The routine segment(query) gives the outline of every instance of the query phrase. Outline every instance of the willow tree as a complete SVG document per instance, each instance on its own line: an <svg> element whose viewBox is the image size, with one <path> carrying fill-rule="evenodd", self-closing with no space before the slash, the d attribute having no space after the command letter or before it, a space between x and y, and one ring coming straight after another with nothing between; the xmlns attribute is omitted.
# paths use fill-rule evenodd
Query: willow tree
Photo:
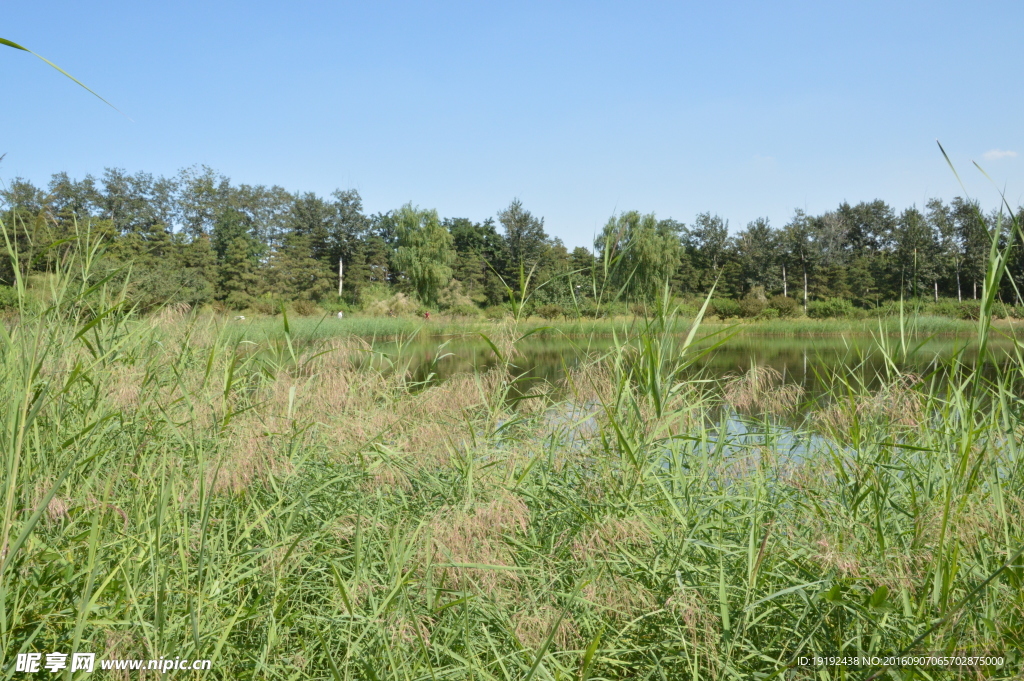
<svg viewBox="0 0 1024 681"><path fill-rule="evenodd" d="M595 243L609 267L611 282L629 298L640 300L652 300L672 277L680 259L681 244L678 223L670 220L658 221L653 213L644 215L635 210L611 217Z"/></svg>
<svg viewBox="0 0 1024 681"><path fill-rule="evenodd" d="M455 260L453 237L441 223L435 210L418 210L409 203L399 209L395 216L397 246L394 258L397 269L405 275L423 304L436 305L438 292L452 279L452 266Z"/></svg>

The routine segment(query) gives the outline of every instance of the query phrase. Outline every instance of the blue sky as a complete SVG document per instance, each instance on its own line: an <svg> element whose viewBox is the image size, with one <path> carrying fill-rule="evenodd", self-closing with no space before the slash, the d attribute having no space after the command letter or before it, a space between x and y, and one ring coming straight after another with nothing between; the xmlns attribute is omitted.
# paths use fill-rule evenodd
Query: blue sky
<svg viewBox="0 0 1024 681"><path fill-rule="evenodd" d="M994 207L999 193L970 163L979 161L1014 205L1024 202L1024 89L1020 85L1024 56L1016 33L1024 21L1023 2L665 2L412 3L404 2L7 2L0 36L21 43L64 67L132 118L120 115L28 54L0 49L4 104L0 109L0 180L23 176L43 185L54 171L99 175L106 166L170 175L185 166L205 163L240 183L263 183L328 194L336 188L356 188L369 212L386 211L409 201L448 216L484 220L518 197L570 246L586 245L613 212L636 209L689 223L701 210L722 214L734 230L761 215L782 227L798 206L816 214L846 201L884 199L898 208L963 193L934 142L943 142L972 195Z"/></svg>

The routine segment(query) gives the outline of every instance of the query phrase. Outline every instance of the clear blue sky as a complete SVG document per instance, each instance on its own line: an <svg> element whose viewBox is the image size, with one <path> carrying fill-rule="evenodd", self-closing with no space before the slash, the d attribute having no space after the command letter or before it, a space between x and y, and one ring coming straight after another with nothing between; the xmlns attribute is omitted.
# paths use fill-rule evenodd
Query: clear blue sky
<svg viewBox="0 0 1024 681"><path fill-rule="evenodd" d="M1024 57L1019 38L1024 2L506 2L49 2L5 2L0 36L21 43L61 65L132 117L130 121L28 54L0 48L4 102L0 109L0 179L22 176L44 185L53 171L100 175L106 165L169 175L186 166L205 163L240 183L274 184L326 194L336 188L356 188L369 212L389 210L409 201L447 215L483 220L518 197L570 246L585 245L614 211L636 209L689 223L698 211L718 212L736 229L760 215L782 227L798 206L816 214L847 201L882 198L898 208L962 192L934 142L942 141L973 195L994 207L998 193L969 163L980 162L1016 205L1024 200Z"/></svg>

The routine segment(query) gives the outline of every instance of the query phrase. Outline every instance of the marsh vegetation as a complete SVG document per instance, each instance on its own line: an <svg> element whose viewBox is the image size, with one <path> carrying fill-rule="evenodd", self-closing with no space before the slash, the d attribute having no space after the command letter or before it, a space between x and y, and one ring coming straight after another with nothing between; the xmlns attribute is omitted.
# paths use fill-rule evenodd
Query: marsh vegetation
<svg viewBox="0 0 1024 681"><path fill-rule="evenodd" d="M799 667L800 655L970 651L1002 654L1006 665L970 671L990 679L1019 677L1024 619L1020 385L1024 359L1008 325L997 349L990 315L1003 256L995 247L972 343L927 353L927 334L907 321L860 344L869 360L817 363L813 387L789 380L769 362L738 362L734 371L716 371L708 358L742 340L677 319L666 305L611 338L572 333L555 340L562 370L547 376L522 376L537 328L514 316L481 330L487 361L441 375L418 367L415 355L346 335L304 332L285 315L256 328L172 306L144 316L124 304L127 288L91 272L100 248L83 237L52 268L46 305L26 306L21 282L18 314L5 320L0 354L3 525L0 540L0 648L6 661L23 651L90 650L112 657L155 658L168 655L212 659L214 678L459 679L575 679L844 678L852 669ZM902 670L900 678L933 678L950 670ZM442 367L447 345L426 366Z"/></svg>

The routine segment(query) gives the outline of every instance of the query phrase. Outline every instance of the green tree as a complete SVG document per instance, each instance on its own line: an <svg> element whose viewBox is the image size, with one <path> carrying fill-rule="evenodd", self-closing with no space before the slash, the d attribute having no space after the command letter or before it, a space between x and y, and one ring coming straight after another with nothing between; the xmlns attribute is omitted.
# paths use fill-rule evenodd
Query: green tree
<svg viewBox="0 0 1024 681"><path fill-rule="evenodd" d="M428 305L436 305L438 292L452 279L452 265L455 259L452 236L442 225L435 210L419 210L410 203L397 210L395 217L395 226L397 234L397 247L395 255L395 265L405 276L421 301Z"/></svg>
<svg viewBox="0 0 1024 681"><path fill-rule="evenodd" d="M231 184L229 180L206 166L194 166L180 171L175 181L177 188L175 204L175 223L190 237L195 238L202 234L211 234L220 214L230 205Z"/></svg>
<svg viewBox="0 0 1024 681"><path fill-rule="evenodd" d="M670 282L678 265L681 246L677 223L673 221L658 221L653 213L644 215L636 211L629 211L610 218L595 244L603 260L615 263L610 272L614 289L623 291L628 298L637 300L650 301L657 297L666 283Z"/></svg>
<svg viewBox="0 0 1024 681"><path fill-rule="evenodd" d="M784 261L785 272L783 276L784 288L784 295L788 295L787 279L794 270L798 270L799 282L802 286L802 304L806 314L808 304L810 279L814 272L817 262L817 253L814 242L814 219L809 216L801 209L797 209L791 221L784 227L780 236L781 242L780 254Z"/></svg>
<svg viewBox="0 0 1024 681"><path fill-rule="evenodd" d="M699 279L699 287L701 291L708 291L718 278L720 271L728 256L729 243L728 230L728 222L717 215L706 212L697 215L692 226L684 236L690 258Z"/></svg>
<svg viewBox="0 0 1024 681"><path fill-rule="evenodd" d="M491 302L492 293L497 292L498 303L504 296L504 292L494 272L502 270L502 260L503 240L496 232L493 221L489 219L483 223L475 223L465 218L445 219L444 224L451 234L456 255L453 267L453 276L461 282L466 295L479 304Z"/></svg>
<svg viewBox="0 0 1024 681"><path fill-rule="evenodd" d="M258 256L263 246L252 236L250 218L237 209L229 208L219 215L214 225L211 244L219 263L218 270L217 297L234 309L241 309L250 304L253 298L259 294L262 287L258 271ZM204 238L201 233L196 239Z"/></svg>
<svg viewBox="0 0 1024 681"><path fill-rule="evenodd" d="M514 199L506 209L498 213L498 219L505 231L506 248L508 253L506 275L516 288L520 270L527 273L538 264L545 251L548 238L544 230L543 218L534 217L530 212L524 209L519 199Z"/></svg>
<svg viewBox="0 0 1024 681"><path fill-rule="evenodd" d="M972 298L977 299L979 292L979 286L984 282L992 236L978 202L965 200L956 196L951 203L950 210L955 236L962 259L960 270L964 284L970 283Z"/></svg>
<svg viewBox="0 0 1024 681"><path fill-rule="evenodd" d="M310 236L302 233L293 231L286 234L281 248L275 250L270 257L266 272L268 289L274 294L292 300L317 300L332 291L335 279L334 274L324 261L314 257Z"/></svg>
<svg viewBox="0 0 1024 681"><path fill-rule="evenodd" d="M736 235L735 242L740 264L743 270L743 277L746 290L761 286L766 292L773 292L782 288L781 271L779 267L779 243L778 234L771 227L767 218L759 218L747 224L747 228Z"/></svg>
<svg viewBox="0 0 1024 681"><path fill-rule="evenodd" d="M907 297L933 296L937 301L938 295L938 281L941 271L941 245L939 237L926 217L914 206L903 211L899 216L894 227L892 243L893 252L891 272L893 280L892 288Z"/></svg>

